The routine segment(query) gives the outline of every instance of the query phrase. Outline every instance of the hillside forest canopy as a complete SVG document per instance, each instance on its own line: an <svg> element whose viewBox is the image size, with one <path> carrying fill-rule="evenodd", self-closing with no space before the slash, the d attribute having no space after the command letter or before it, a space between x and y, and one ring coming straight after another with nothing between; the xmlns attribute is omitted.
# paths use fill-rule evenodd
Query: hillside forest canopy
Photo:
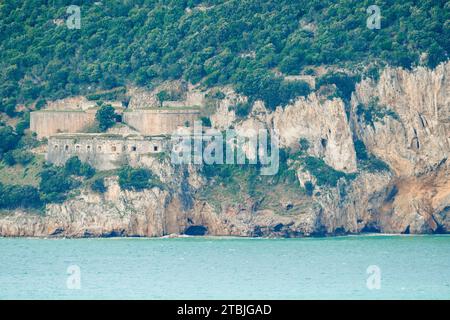
<svg viewBox="0 0 450 320"><path fill-rule="evenodd" d="M303 83L287 86L281 75L312 74L314 66L333 65L354 71L378 69L387 64L407 68L419 65L433 67L447 59L450 48L450 2L443 0L366 0L360 1L342 0L337 2L330 0L163 0L94 1L68 0L9 0L0 2L0 111L17 117L16 108L18 104L42 106L48 100L81 94L86 95L130 84L152 88L163 80L182 79L205 87L232 85L238 92L255 99L263 99L270 108L287 102L294 97L307 94L310 89ZM375 4L381 8L381 29L369 29L366 24L368 16L367 7ZM81 17L80 29L70 29L66 26L67 8L71 5L79 5Z"/></svg>

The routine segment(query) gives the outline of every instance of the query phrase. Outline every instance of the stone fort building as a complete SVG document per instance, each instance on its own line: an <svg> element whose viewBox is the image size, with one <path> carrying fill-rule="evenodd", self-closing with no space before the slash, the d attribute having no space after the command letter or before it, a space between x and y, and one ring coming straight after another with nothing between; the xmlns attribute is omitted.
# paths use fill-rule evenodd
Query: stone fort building
<svg viewBox="0 0 450 320"><path fill-rule="evenodd" d="M140 163L145 161L144 158L154 156L168 150L168 139L164 136L142 136L138 135L124 136L116 134L92 134L74 133L72 134L57 134L49 138L46 159L49 162L59 166L64 164L71 157L76 156L82 161L87 163L99 170L108 170L115 169L129 163Z"/></svg>
<svg viewBox="0 0 450 320"><path fill-rule="evenodd" d="M37 134L38 138L48 138L48 144L46 156L47 161L56 165L63 165L69 158L76 156L82 161L87 163L99 170L109 170L118 168L127 163L133 164L145 162L145 158L157 155L168 150L170 135L181 127L189 127L199 118L200 110L185 108L154 108L123 110L117 109L122 116L122 125L127 130L110 133L85 133L96 124L95 115L98 107L85 110L46 110L31 112L30 117L30 129Z"/></svg>

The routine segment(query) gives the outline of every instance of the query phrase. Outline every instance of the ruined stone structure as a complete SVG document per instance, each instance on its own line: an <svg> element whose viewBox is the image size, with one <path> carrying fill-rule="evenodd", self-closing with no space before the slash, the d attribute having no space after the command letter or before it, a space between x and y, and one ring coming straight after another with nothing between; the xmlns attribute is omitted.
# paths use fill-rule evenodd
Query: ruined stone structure
<svg viewBox="0 0 450 320"><path fill-rule="evenodd" d="M135 129L144 135L172 134L177 128L185 126L192 126L194 122L200 116L200 111L195 109L137 109L133 110L128 110L123 113L123 122Z"/></svg>
<svg viewBox="0 0 450 320"><path fill-rule="evenodd" d="M89 126L95 124L95 117L96 109L90 109L85 111L77 110L66 110L68 111L51 110L35 111L30 113L30 129L37 134L38 138L47 138L58 133L70 133L81 132Z"/></svg>
<svg viewBox="0 0 450 320"><path fill-rule="evenodd" d="M144 135L151 135L170 134L180 127L193 125L193 122L199 117L200 111L195 109L137 109L123 112L123 122L133 128L137 130ZM47 138L58 133L78 133L95 124L95 114L98 108L94 108L83 111L81 110L47 110L30 112L30 130L37 133L38 138Z"/></svg>
<svg viewBox="0 0 450 320"><path fill-rule="evenodd" d="M95 124L95 115L98 108L93 108L86 110L50 110L31 112L31 130L37 133L39 138L49 138L48 149L46 157L47 161L56 165L64 165L69 158L76 156L82 161L88 163L99 170L109 170L118 168L125 164L137 164L142 163L142 158L168 150L169 135L181 127L191 126L200 114L199 110L189 109L139 109L122 112L121 109L123 126L129 128L119 133L82 133L85 129Z"/></svg>
<svg viewBox="0 0 450 320"><path fill-rule="evenodd" d="M139 161L141 157L158 154L167 150L168 139L163 136L154 136L150 137L136 136L127 136L107 134L58 134L49 138L48 149L46 157L47 161L56 165L64 165L69 158L76 156L83 162L87 163L99 170L109 170L118 168L123 165L131 162L135 163Z"/></svg>

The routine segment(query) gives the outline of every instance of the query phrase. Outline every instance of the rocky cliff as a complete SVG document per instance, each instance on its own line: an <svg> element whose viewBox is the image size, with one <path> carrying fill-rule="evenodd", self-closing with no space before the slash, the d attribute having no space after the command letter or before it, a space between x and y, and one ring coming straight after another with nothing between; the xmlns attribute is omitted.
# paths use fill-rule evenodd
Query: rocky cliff
<svg viewBox="0 0 450 320"><path fill-rule="evenodd" d="M33 214L20 211L0 215L0 236L161 236L173 234L195 234L253 236L285 236L289 237L367 232L398 233L448 233L450 228L450 145L450 63L445 63L432 70L420 67L411 71L400 69L386 68L377 80L365 79L358 83L350 101L346 102L339 98L327 99L317 93L313 93L273 112L266 110L261 102L256 102L249 117L245 119L237 118L230 106L246 99L227 89L225 98L217 103L215 114L210 117L214 126L224 129L231 125L237 129L265 127L275 130L279 135L282 148L297 151L299 140L303 139L309 143L309 148L287 162L294 174L297 188L269 181L263 194L241 192L242 183L234 192L226 192L226 186L216 180L211 181L202 175L201 168L172 166L167 159L162 162L147 159L136 165L147 166L160 177L165 186L139 192L121 190L115 177L107 178L107 192L99 195L85 188L62 204L48 204L44 214ZM330 175L340 173L336 183L321 183L321 177L304 163L307 158L322 159ZM365 146L367 158L358 157L357 143ZM219 190L218 195L213 196L204 190ZM307 184L314 186L314 191L306 192Z"/></svg>

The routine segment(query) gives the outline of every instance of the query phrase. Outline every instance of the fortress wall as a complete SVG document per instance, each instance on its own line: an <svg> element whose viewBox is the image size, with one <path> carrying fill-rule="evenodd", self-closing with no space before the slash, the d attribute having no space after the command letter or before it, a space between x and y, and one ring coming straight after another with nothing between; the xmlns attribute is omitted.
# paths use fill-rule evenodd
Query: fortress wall
<svg viewBox="0 0 450 320"><path fill-rule="evenodd" d="M35 111L30 113L30 130L37 133L38 138L48 137L57 133L70 133L79 132L86 127L95 123L95 112L71 111Z"/></svg>
<svg viewBox="0 0 450 320"><path fill-rule="evenodd" d="M187 121L191 127L195 120L199 119L200 112L197 110L157 110L159 109L152 110L138 109L136 110L124 112L123 117L123 122L124 122L137 130L144 135L172 134L177 128L185 126Z"/></svg>
<svg viewBox="0 0 450 320"><path fill-rule="evenodd" d="M163 101L162 106L165 107L169 108L172 107L178 108L182 108L186 107L186 105L185 101Z"/></svg>
<svg viewBox="0 0 450 320"><path fill-rule="evenodd" d="M136 161L142 155L155 154L163 152L167 149L166 142L162 137L129 137L125 138L118 135L85 134L73 135L65 135L63 134L50 137L48 145L46 160L51 163L60 166L64 165L69 158L76 156L83 162L88 163L98 170L109 170L116 169L127 163L131 160Z"/></svg>

